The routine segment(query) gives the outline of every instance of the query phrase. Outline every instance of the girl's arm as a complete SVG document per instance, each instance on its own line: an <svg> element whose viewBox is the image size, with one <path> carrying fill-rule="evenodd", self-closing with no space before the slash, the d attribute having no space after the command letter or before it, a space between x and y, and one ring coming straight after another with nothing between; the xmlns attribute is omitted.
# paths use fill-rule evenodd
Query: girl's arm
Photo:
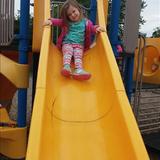
<svg viewBox="0 0 160 160"><path fill-rule="evenodd" d="M62 27L63 25L63 20L62 19L54 18L49 18L49 19L45 21L43 25L45 26L48 25L52 25Z"/></svg>
<svg viewBox="0 0 160 160"><path fill-rule="evenodd" d="M106 32L106 29L98 25L93 25L93 24L89 19L89 24L91 27L91 32L94 34L102 32Z"/></svg>
<svg viewBox="0 0 160 160"><path fill-rule="evenodd" d="M105 28L102 27L98 25L93 26L95 27L95 32L98 33L102 32L106 32Z"/></svg>

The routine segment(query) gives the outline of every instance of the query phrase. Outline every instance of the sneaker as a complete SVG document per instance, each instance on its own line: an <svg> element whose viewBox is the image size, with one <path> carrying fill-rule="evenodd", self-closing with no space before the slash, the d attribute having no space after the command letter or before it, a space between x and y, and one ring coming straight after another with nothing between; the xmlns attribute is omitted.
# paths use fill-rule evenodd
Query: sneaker
<svg viewBox="0 0 160 160"><path fill-rule="evenodd" d="M91 75L91 74L87 72L82 69L75 69L75 70L72 76L73 76L74 79L79 80L86 80L90 79Z"/></svg>
<svg viewBox="0 0 160 160"><path fill-rule="evenodd" d="M61 71L61 74L66 77L70 77L71 75L71 70L70 65L64 65L64 66Z"/></svg>

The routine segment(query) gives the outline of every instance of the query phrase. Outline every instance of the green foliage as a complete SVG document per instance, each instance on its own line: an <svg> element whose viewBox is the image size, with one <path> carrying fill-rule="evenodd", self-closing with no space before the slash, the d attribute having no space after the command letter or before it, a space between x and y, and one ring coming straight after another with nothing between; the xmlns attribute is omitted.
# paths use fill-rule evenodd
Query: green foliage
<svg viewBox="0 0 160 160"><path fill-rule="evenodd" d="M89 8L90 6L90 0L84 0L86 1L82 0L77 0L81 5L82 3L85 7Z"/></svg>
<svg viewBox="0 0 160 160"><path fill-rule="evenodd" d="M119 10L121 10L120 14L119 23L119 34L122 35L124 28L124 21L125 13L124 15L125 7L125 0L122 0L121 3L121 9ZM112 1L113 0L109 0L109 11L108 18L108 22L110 22L111 9ZM146 7L147 5L145 0L143 0L141 4L141 12L143 12L143 11ZM141 24L142 25L146 22L144 18L143 18L141 15L139 20L140 22L139 26L140 25L141 28Z"/></svg>
<svg viewBox="0 0 160 160"><path fill-rule="evenodd" d="M153 34L152 32L152 37L157 38L159 38L160 36L160 27L156 27L154 30Z"/></svg>

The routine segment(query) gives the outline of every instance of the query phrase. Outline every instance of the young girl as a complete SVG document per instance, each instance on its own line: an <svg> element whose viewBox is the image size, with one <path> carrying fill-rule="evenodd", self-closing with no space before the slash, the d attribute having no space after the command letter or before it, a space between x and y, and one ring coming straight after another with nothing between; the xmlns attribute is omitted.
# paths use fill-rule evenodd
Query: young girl
<svg viewBox="0 0 160 160"><path fill-rule="evenodd" d="M74 79L79 80L87 80L91 77L91 73L86 72L83 68L82 62L83 52L90 48L91 42L91 35L96 33L105 31L105 29L97 25L93 25L92 22L84 17L83 12L80 6L76 0L67 0L63 5L61 9L61 19L50 18L44 22L44 25L52 25L61 27L62 32L61 33L58 39L57 43L57 47L61 49L63 53L63 67L61 71L61 74L66 77L68 77L72 76ZM72 73L70 65L71 63L72 55L74 59L75 69L73 73Z"/></svg>

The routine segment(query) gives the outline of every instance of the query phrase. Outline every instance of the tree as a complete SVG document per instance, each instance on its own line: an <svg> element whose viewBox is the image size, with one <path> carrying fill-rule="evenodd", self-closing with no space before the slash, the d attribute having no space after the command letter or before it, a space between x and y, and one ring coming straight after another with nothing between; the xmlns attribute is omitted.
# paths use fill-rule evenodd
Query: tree
<svg viewBox="0 0 160 160"><path fill-rule="evenodd" d="M125 7L125 0L122 0L121 3L121 9L119 21L119 34L122 35L124 28L124 21L125 13L124 15ZM146 1L144 0L142 0L141 7L141 12L143 12L143 11L147 6ZM110 21L111 9L112 4L112 0L109 0L109 8L108 21ZM141 14L139 21L140 23L139 22L139 27L141 27L141 25L142 25L146 22Z"/></svg>
<svg viewBox="0 0 160 160"><path fill-rule="evenodd" d="M153 34L152 32L152 37L157 38L159 38L160 36L160 27L156 27L154 30Z"/></svg>
<svg viewBox="0 0 160 160"><path fill-rule="evenodd" d="M82 0L77 0L81 5L82 3L85 7L89 8L90 6L90 0L84 0L86 1Z"/></svg>

